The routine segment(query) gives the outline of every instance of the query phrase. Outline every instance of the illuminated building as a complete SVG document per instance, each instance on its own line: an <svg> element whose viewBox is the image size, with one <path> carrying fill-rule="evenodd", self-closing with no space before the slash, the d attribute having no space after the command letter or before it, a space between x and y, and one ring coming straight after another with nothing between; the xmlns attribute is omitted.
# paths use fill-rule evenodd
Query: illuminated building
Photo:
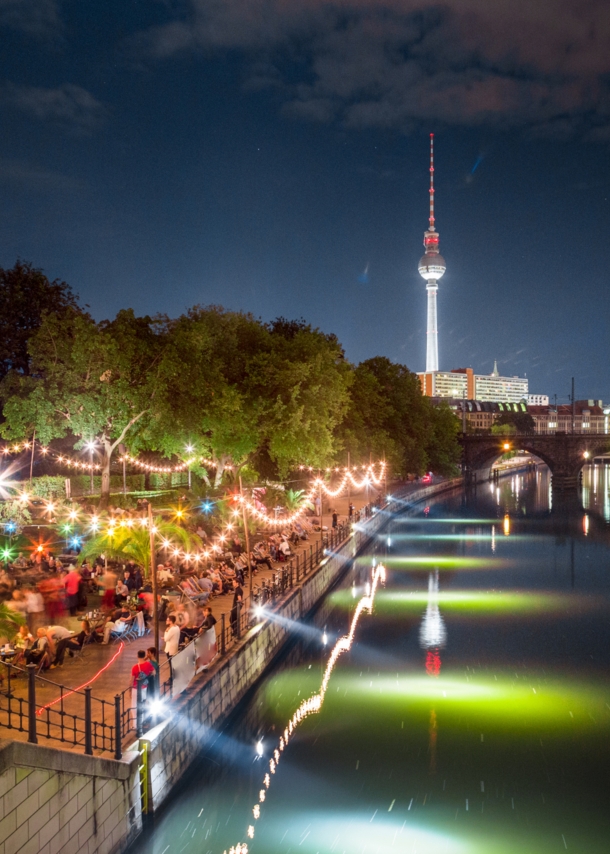
<svg viewBox="0 0 610 854"><path fill-rule="evenodd" d="M426 372L438 372L438 340L437 317L437 301L438 281L446 271L445 261L439 252L439 235L435 228L434 201L434 135L430 133L430 154L429 227L424 236L425 253L419 261L418 270L426 282L427 300L427 335Z"/></svg>
<svg viewBox="0 0 610 854"><path fill-rule="evenodd" d="M549 395L527 394L527 402L528 406L549 406Z"/></svg>
<svg viewBox="0 0 610 854"><path fill-rule="evenodd" d="M509 377L500 376L496 362L494 362L494 369L490 375L474 374L473 368L460 368L445 372L437 371L418 374L422 387L423 394L430 397L460 399L508 403L520 403L528 398L528 380L517 376Z"/></svg>

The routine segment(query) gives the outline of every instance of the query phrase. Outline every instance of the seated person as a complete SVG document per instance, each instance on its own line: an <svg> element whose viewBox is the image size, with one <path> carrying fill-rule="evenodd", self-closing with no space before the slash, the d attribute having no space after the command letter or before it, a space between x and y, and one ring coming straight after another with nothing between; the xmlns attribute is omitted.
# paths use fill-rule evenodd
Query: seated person
<svg viewBox="0 0 610 854"><path fill-rule="evenodd" d="M31 663L37 665L41 664L44 669L50 665L49 646L47 635L47 630L44 626L37 629L36 637L29 649L25 651L25 660L27 665Z"/></svg>
<svg viewBox="0 0 610 854"><path fill-rule="evenodd" d="M284 538L280 543L279 547L279 551L283 559L287 559L292 556L292 552L288 540Z"/></svg>
<svg viewBox="0 0 610 854"><path fill-rule="evenodd" d="M161 564L157 568L157 578L162 587L172 586L174 582L174 575L170 568L166 565Z"/></svg>
<svg viewBox="0 0 610 854"><path fill-rule="evenodd" d="M25 652L30 649L34 641L34 637L30 632L27 625L20 626L13 642L17 653L12 663L16 665L23 661L25 657Z"/></svg>
<svg viewBox="0 0 610 854"><path fill-rule="evenodd" d="M103 628L103 639L102 643L105 645L109 644L111 633L122 634L130 627L133 622L133 618L128 608L122 608L119 613L119 616L116 616L116 612L110 616Z"/></svg>
<svg viewBox="0 0 610 854"><path fill-rule="evenodd" d="M204 593L208 593L208 596L211 596L214 588L214 582L210 579L208 571L204 570L199 580L199 586Z"/></svg>
<svg viewBox="0 0 610 854"><path fill-rule="evenodd" d="M75 651L79 651L91 636L91 629L88 620L81 621L81 630L77 635L60 640L57 644L55 658L50 668L54 668L63 664L66 650L68 650L70 657L73 657Z"/></svg>

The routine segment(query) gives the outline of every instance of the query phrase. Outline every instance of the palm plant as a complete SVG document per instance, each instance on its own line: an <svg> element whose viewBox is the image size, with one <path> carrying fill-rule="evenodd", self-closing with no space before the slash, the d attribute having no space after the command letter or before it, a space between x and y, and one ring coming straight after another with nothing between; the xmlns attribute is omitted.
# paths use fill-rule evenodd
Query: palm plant
<svg viewBox="0 0 610 854"><path fill-rule="evenodd" d="M4 638L9 639L13 638L21 625L25 624L25 618L19 613L10 608L6 603L0 603L0 638Z"/></svg>
<svg viewBox="0 0 610 854"><path fill-rule="evenodd" d="M313 507L312 503L307 498L305 490L292 490L290 489L285 491L284 499L286 508L291 514L301 510L309 509Z"/></svg>
<svg viewBox="0 0 610 854"><path fill-rule="evenodd" d="M139 520L128 520L135 524L121 523L111 525L103 532L89 540L84 546L78 557L79 562L103 554L108 558L118 560L134 560L138 565L143 567L146 577L150 572L150 538L148 526L139 524ZM153 529L155 536L155 546L158 551L160 546L168 548L175 547L188 551L202 547L201 538L177 524L158 517L153 520Z"/></svg>

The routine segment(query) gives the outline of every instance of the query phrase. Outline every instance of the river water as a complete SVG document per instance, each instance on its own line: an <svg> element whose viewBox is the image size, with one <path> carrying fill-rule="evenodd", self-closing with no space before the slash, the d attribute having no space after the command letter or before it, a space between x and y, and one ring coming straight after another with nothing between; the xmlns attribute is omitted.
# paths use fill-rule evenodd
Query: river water
<svg viewBox="0 0 610 854"><path fill-rule="evenodd" d="M169 805L132 849L135 854L220 854L246 841L250 854L389 854L397 851L412 854L527 854L568 851L606 854L610 849L610 529L606 517L608 477L585 474L584 501L552 502L545 470L479 487L473 495L453 494L399 514L325 601L309 626L296 626L299 638L239 710L234 720L190 769ZM279 740L304 699L319 696L324 673L330 673L323 697L295 728L281 751ZM354 622L353 642L328 670L329 655ZM373 564L386 566L386 579L372 590ZM374 592L372 613L357 602ZM271 774L270 761L277 748L280 762Z"/></svg>

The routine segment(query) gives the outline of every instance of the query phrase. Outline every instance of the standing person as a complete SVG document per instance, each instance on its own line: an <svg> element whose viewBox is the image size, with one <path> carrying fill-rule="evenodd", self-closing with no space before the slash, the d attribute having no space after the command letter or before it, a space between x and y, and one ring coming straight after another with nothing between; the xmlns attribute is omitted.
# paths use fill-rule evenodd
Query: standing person
<svg viewBox="0 0 610 854"><path fill-rule="evenodd" d="M101 606L102 610L109 611L115 607L115 590L117 582L117 576L107 568L101 577L100 581L100 585L104 592L103 594Z"/></svg>
<svg viewBox="0 0 610 854"><path fill-rule="evenodd" d="M167 618L166 626L167 627L164 633L164 647L168 660L177 654L179 648L180 638L180 629L177 624L176 616L174 614L170 614Z"/></svg>
<svg viewBox="0 0 610 854"><path fill-rule="evenodd" d="M332 528L336 529L338 526L338 514L336 509L335 508L332 512Z"/></svg>
<svg viewBox="0 0 610 854"><path fill-rule="evenodd" d="M145 650L138 650L137 655L137 662L132 668L131 674L132 676L132 709L136 711L137 705L138 684L141 683L141 697L143 702L146 700L148 687L150 678L154 676L155 672L153 665L146 658L147 654Z"/></svg>
<svg viewBox="0 0 610 854"><path fill-rule="evenodd" d="M208 605L203 610L204 618L199 630L199 634L200 638L197 645L197 672L207 669L217 654L217 646L215 625L217 621L213 615L212 610Z"/></svg>
<svg viewBox="0 0 610 854"><path fill-rule="evenodd" d="M49 644L49 650L52 655L55 656L57 652L57 647L60 641L73 637L73 633L64 626L56 625L52 625L47 628L46 633Z"/></svg>
<svg viewBox="0 0 610 854"><path fill-rule="evenodd" d="M36 590L28 588L24 591L26 606L26 617L28 626L31 633L33 633L43 619L42 616L44 613L44 601L42 595Z"/></svg>
<svg viewBox="0 0 610 854"><path fill-rule="evenodd" d="M150 662L154 670L154 674L149 677L149 681L148 696L152 699L160 696L160 679L159 675L160 669L158 659L158 652L156 647L151 647L146 650L146 660Z"/></svg>
<svg viewBox="0 0 610 854"><path fill-rule="evenodd" d="M354 514L354 506L352 502L349 503L348 512L348 517L351 523L352 518Z"/></svg>
<svg viewBox="0 0 610 854"><path fill-rule="evenodd" d="M316 515L320 517L320 527L322 524L322 517L321 515L322 511L321 498L319 494L316 494L314 501L315 507Z"/></svg>
<svg viewBox="0 0 610 854"><path fill-rule="evenodd" d="M69 610L70 616L76 616L78 605L78 598L79 590L82 580L80 573L76 570L73 564L69 564L68 573L63 580L66 597L66 606Z"/></svg>
<svg viewBox="0 0 610 854"><path fill-rule="evenodd" d="M230 615L230 622L233 635L235 637L238 632L238 621L239 617L238 612L238 605L243 605L243 590L237 579L233 579L233 603Z"/></svg>

